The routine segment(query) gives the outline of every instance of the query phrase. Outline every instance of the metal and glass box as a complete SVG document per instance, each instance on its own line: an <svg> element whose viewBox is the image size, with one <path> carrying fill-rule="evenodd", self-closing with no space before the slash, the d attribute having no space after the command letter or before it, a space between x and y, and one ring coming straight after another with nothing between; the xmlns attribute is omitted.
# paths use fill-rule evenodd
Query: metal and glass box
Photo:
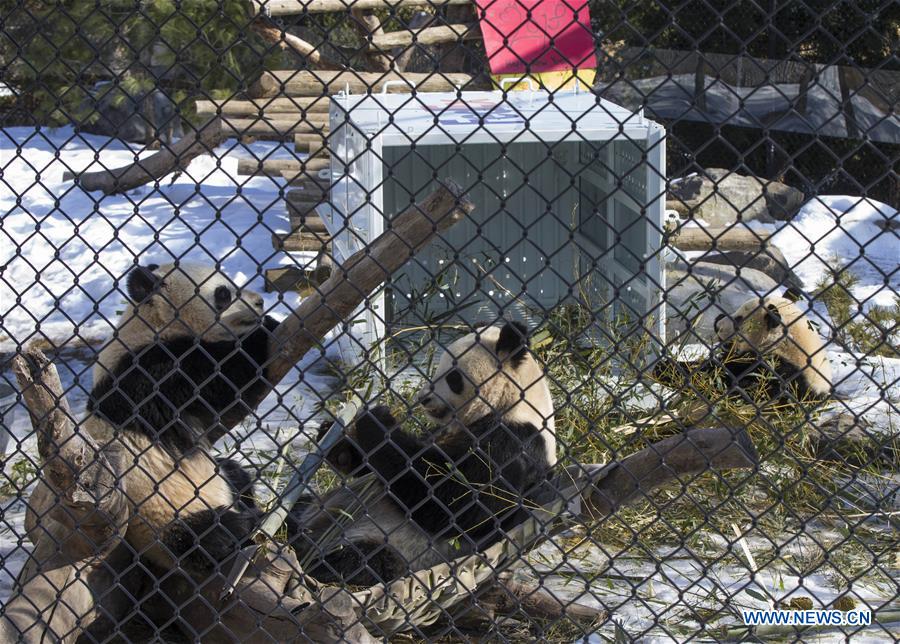
<svg viewBox="0 0 900 644"><path fill-rule="evenodd" d="M449 177L465 188L476 207L470 219L454 226L397 272L363 314L368 342L384 336L386 329L458 321L496 320L499 314L537 324L561 304L572 303L588 308L602 333L602 320L631 318L661 338L664 312L661 297L664 281L661 251L665 194L665 132L662 126L589 93L497 92L337 95L330 107L331 191L328 207L319 209L332 236L337 259L349 256L383 231L386 222L434 189L436 182Z"/></svg>

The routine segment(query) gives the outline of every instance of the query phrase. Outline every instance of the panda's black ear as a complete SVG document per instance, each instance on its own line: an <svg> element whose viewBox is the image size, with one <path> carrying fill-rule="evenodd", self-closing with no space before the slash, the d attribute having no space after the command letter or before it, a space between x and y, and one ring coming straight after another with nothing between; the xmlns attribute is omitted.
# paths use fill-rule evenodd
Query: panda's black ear
<svg viewBox="0 0 900 644"><path fill-rule="evenodd" d="M129 296L134 303L139 304L143 302L159 289L162 279L152 272L159 266L153 264L145 266L138 266L133 269L129 273L126 280L126 287Z"/></svg>
<svg viewBox="0 0 900 644"><path fill-rule="evenodd" d="M766 325L768 330L771 330L783 324L781 314L778 308L775 304L768 304L766 307Z"/></svg>
<svg viewBox="0 0 900 644"><path fill-rule="evenodd" d="M504 360L510 360L514 365L520 362L526 356L528 345L528 333L527 329L523 324L514 321L512 322L507 322L501 330L496 347L496 354Z"/></svg>
<svg viewBox="0 0 900 644"><path fill-rule="evenodd" d="M788 300L795 303L799 301L803 297L802 292L793 286L789 286L784 292L783 297Z"/></svg>

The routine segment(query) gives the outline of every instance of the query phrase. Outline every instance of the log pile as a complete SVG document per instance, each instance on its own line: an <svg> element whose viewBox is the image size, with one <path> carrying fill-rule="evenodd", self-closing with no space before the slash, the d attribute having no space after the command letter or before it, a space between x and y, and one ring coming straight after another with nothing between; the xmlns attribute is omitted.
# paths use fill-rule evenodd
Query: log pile
<svg viewBox="0 0 900 644"><path fill-rule="evenodd" d="M267 289L309 291L319 283L330 267L330 240L314 211L327 197L328 185L319 186L319 172L328 168L328 148L330 95L344 90L357 94L382 92L429 92L486 88L468 74L443 71L436 73L410 73L405 70L414 52L437 46L446 48L481 37L480 28L474 21L474 8L470 0L287 0L251 0L254 32L272 46L294 54L298 69L265 71L249 85L246 95L223 101L202 100L195 104L200 119L219 119L224 135L250 141L257 139L293 141L298 158L293 160L248 158L239 160L238 173L242 176L258 176L289 180L286 192L288 231L272 235L273 248L278 252L304 254L295 258L297 265L266 270ZM308 36L283 29L275 20L281 17L326 13L344 14L365 44L355 55L338 61L340 50L307 40ZM382 23L383 9L393 15L400 9L420 9L396 31L386 32ZM454 6L446 16L439 8Z"/></svg>

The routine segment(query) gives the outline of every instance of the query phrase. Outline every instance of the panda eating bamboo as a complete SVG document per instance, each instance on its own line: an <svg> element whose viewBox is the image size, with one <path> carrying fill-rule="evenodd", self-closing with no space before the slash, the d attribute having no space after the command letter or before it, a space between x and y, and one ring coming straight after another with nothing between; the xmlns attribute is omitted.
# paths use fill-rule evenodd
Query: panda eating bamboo
<svg viewBox="0 0 900 644"><path fill-rule="evenodd" d="M653 372L656 379L666 385L690 389L689 378L697 374L710 375L731 393L738 393L750 399L768 402L819 402L833 395L832 372L824 343L809 319L792 300L784 296L771 294L764 297L752 297L731 313L718 315L713 326L719 343L713 348L711 357L703 361L678 363L668 359L660 361Z"/></svg>
<svg viewBox="0 0 900 644"><path fill-rule="evenodd" d="M509 322L503 326L483 327L449 345L431 380L422 388L418 400L433 425L422 437L408 432L386 407L378 406L363 414L346 430L345 438L328 453L329 462L339 471L357 476L373 473L380 488L376 496L347 521L341 521L358 498L359 488L354 480L295 513L292 522L297 552L315 562L308 572L320 581L366 585L387 581L490 546L527 516L530 498L546 480L557 460L553 402L544 372L528 348L527 330L520 323ZM335 521L341 524L334 546L323 536L334 531Z"/></svg>

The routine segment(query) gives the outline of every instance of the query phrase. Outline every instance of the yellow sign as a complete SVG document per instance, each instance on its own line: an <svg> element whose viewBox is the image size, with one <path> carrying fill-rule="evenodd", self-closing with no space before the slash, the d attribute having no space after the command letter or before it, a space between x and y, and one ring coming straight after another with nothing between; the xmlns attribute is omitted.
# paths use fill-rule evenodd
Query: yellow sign
<svg viewBox="0 0 900 644"><path fill-rule="evenodd" d="M582 69L580 70L564 70L533 73L527 75L517 74L509 74L493 75L492 79L498 88L512 91L534 89L538 87L551 91L567 89L574 89L575 85L579 83L581 91L592 89L596 73L595 69Z"/></svg>

